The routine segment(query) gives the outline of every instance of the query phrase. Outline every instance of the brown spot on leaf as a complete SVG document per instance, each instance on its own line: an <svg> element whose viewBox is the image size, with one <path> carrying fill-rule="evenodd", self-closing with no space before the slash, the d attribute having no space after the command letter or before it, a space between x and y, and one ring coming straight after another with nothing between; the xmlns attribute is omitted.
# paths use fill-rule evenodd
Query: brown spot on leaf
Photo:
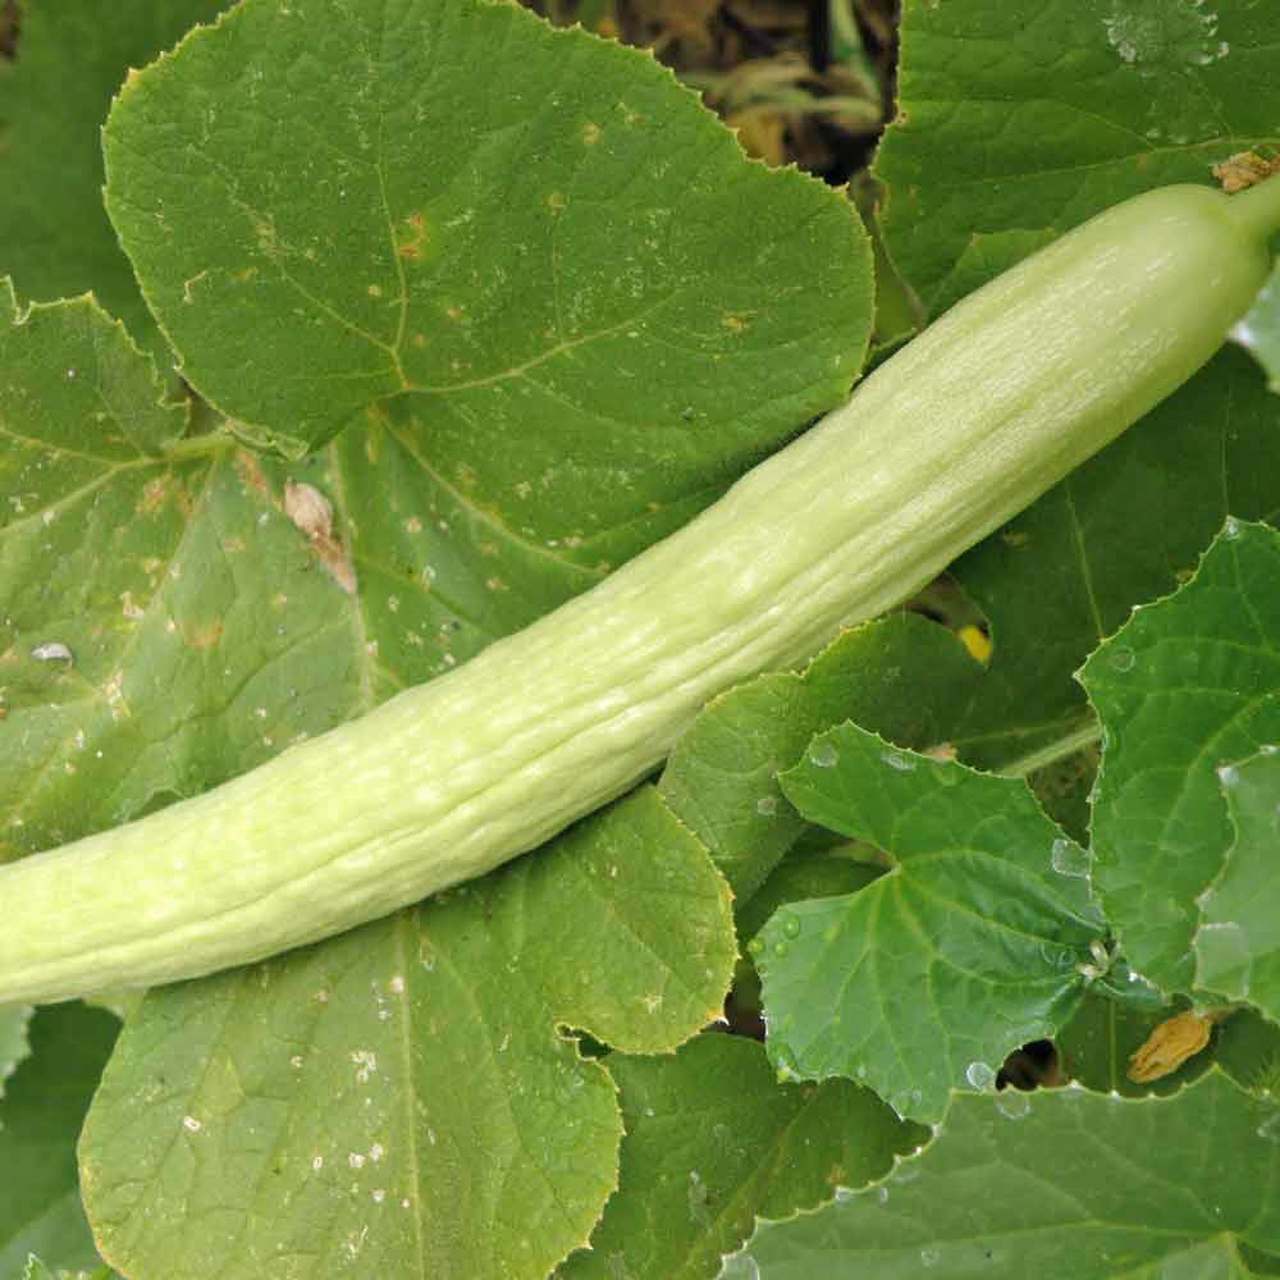
<svg viewBox="0 0 1280 1280"><path fill-rule="evenodd" d="M245 487L264 497L269 495L269 485L256 458L250 453L241 449L236 455L234 462L237 473Z"/></svg>
<svg viewBox="0 0 1280 1280"><path fill-rule="evenodd" d="M135 509L138 515L153 515L164 506L169 494L172 477L167 473L156 477L147 483L143 490Z"/></svg>
<svg viewBox="0 0 1280 1280"><path fill-rule="evenodd" d="M396 252L400 257L409 261L419 261L423 258L427 237L426 219L421 212L414 212L403 220L396 242Z"/></svg>
<svg viewBox="0 0 1280 1280"><path fill-rule="evenodd" d="M216 647L221 639L224 632L224 626L220 620L215 619L208 622L193 626L187 626L183 628L183 640L188 647L198 650L208 650Z"/></svg>
<svg viewBox="0 0 1280 1280"><path fill-rule="evenodd" d="M284 511L294 525L307 537L313 539L319 537L327 538L332 536L332 507L327 498L316 488L308 484L287 481L284 492Z"/></svg>
<svg viewBox="0 0 1280 1280"><path fill-rule="evenodd" d="M16 0L1 0L0 5L0 59L13 60L16 55L20 33L20 12Z"/></svg>
<svg viewBox="0 0 1280 1280"><path fill-rule="evenodd" d="M284 498L284 509L291 521L307 539L312 553L343 591L351 595L355 595L357 583L353 564L333 530L333 509L327 498L312 485L286 482Z"/></svg>

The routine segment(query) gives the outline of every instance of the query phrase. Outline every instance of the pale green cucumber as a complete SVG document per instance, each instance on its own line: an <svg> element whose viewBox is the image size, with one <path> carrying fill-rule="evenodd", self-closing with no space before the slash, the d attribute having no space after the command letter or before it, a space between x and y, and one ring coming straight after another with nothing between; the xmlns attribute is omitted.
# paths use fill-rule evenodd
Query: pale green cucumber
<svg viewBox="0 0 1280 1280"><path fill-rule="evenodd" d="M215 790L132 823L0 869L0 1001L44 1001L201 975L333 934L476 875L536 846L573 821L628 789L656 765L707 699L746 676L803 660L846 624L872 617L898 602L1148 411L1207 361L1250 305L1271 268L1267 239L1280 225L1280 180L1232 197L1191 185L1155 190L1101 214L970 296L865 380L848 403L750 473L684 529L641 554L596 587L456 670Z"/></svg>

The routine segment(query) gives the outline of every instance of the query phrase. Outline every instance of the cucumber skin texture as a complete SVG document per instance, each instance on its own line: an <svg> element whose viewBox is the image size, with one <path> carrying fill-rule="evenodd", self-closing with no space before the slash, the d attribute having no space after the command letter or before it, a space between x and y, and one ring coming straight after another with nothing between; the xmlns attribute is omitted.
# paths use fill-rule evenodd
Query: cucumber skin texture
<svg viewBox="0 0 1280 1280"><path fill-rule="evenodd" d="M1147 412L1208 360L1267 279L1274 192L1231 198L1205 187L1154 190L1104 212L969 296L867 378L847 404L741 479L719 502L591 590L449 673L204 795L123 826L0 868L0 916L14 925L0 933L0 1001L44 1002L198 976L329 936L486 871L536 845L634 785L661 760L704 703L734 682L811 656L842 626L873 617L903 599Z"/></svg>

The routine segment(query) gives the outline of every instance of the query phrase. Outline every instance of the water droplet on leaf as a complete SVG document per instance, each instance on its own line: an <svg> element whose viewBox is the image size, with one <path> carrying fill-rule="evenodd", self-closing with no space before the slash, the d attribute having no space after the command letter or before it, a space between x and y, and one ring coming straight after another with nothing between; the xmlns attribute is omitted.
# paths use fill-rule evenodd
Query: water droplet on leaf
<svg viewBox="0 0 1280 1280"><path fill-rule="evenodd" d="M1056 873L1069 877L1088 877L1090 870L1090 857L1087 851L1068 838L1060 837L1054 839L1051 846L1051 866Z"/></svg>
<svg viewBox="0 0 1280 1280"><path fill-rule="evenodd" d="M1132 650L1124 646L1118 646L1111 649L1108 654L1108 663L1115 671L1126 672L1132 669L1135 664L1135 656Z"/></svg>
<svg viewBox="0 0 1280 1280"><path fill-rule="evenodd" d="M993 1088L996 1078L996 1073L987 1063L975 1061L969 1064L965 1071L965 1077L971 1087L980 1091L985 1091Z"/></svg>
<svg viewBox="0 0 1280 1280"><path fill-rule="evenodd" d="M1027 1115L1031 1108L1031 1102L1029 1094L1013 1088L1007 1088L996 1095L996 1106L1001 1114L1010 1119L1019 1119Z"/></svg>

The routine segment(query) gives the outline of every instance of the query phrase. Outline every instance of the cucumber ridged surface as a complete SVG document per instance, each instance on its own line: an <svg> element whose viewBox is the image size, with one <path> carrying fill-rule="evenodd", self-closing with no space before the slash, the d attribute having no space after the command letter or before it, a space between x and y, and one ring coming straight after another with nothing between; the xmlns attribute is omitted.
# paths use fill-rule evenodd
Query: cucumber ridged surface
<svg viewBox="0 0 1280 1280"><path fill-rule="evenodd" d="M706 701L742 678L805 659L844 625L872 617L900 601L1152 408L1207 361L1262 287L1271 265L1266 241L1280 223L1280 180L1232 197L1191 185L1158 189L1102 213L967 298L866 379L847 404L744 477L714 506L586 593L451 672L200 797L0 869L0 916L15 926L0 933L0 1001L45 1001L193 977L329 936L488 870L536 845L635 784L661 760Z"/></svg>

